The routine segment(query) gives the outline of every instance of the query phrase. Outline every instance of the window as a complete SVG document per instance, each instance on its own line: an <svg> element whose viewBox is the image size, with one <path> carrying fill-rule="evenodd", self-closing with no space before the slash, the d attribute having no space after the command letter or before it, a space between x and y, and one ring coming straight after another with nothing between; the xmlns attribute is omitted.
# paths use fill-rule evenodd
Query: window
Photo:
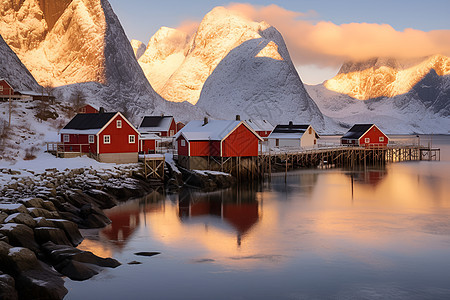
<svg viewBox="0 0 450 300"><path fill-rule="evenodd" d="M80 107L80 113L86 113L86 107L82 107L81 109Z"/></svg>
<svg viewBox="0 0 450 300"><path fill-rule="evenodd" d="M170 136L173 136L174 134L174 130L170 130Z"/></svg>
<svg viewBox="0 0 450 300"><path fill-rule="evenodd" d="M3 86L1 84L0 86L0 92L4 91L3 90Z"/></svg>
<svg viewBox="0 0 450 300"><path fill-rule="evenodd" d="M310 126L309 130L309 134L312 134L312 128Z"/></svg>
<svg viewBox="0 0 450 300"><path fill-rule="evenodd" d="M110 135L104 135L104 144L110 144Z"/></svg>
<svg viewBox="0 0 450 300"><path fill-rule="evenodd" d="M117 120L116 123L116 128L122 128L122 121L121 120Z"/></svg>
<svg viewBox="0 0 450 300"><path fill-rule="evenodd" d="M131 144L135 143L135 135L129 135L129 143Z"/></svg>
<svg viewBox="0 0 450 300"><path fill-rule="evenodd" d="M370 138L365 138L365 143L370 143Z"/></svg>
<svg viewBox="0 0 450 300"><path fill-rule="evenodd" d="M379 137L379 142L384 142L384 137Z"/></svg>
<svg viewBox="0 0 450 300"><path fill-rule="evenodd" d="M88 137L89 143L94 143L94 135L89 135Z"/></svg>
<svg viewBox="0 0 450 300"><path fill-rule="evenodd" d="M65 143L70 142L70 138L69 135L65 134L64 136L63 134L63 142Z"/></svg>
<svg viewBox="0 0 450 300"><path fill-rule="evenodd" d="M182 139L181 141L181 145L183 148L186 144L184 139Z"/></svg>
<svg viewBox="0 0 450 300"><path fill-rule="evenodd" d="M279 139L276 139L276 147L279 147Z"/></svg>

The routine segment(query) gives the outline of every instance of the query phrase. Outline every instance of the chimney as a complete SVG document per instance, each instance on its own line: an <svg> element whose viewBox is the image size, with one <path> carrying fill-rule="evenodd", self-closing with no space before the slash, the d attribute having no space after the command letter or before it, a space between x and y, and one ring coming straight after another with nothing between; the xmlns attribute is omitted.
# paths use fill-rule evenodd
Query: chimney
<svg viewBox="0 0 450 300"><path fill-rule="evenodd" d="M103 107L100 107L99 109L99 113L105 113L105 111Z"/></svg>
<svg viewBox="0 0 450 300"><path fill-rule="evenodd" d="M240 115L236 115L236 121L240 121Z"/></svg>
<svg viewBox="0 0 450 300"><path fill-rule="evenodd" d="M161 117L164 117L164 113L161 113Z"/></svg>
<svg viewBox="0 0 450 300"><path fill-rule="evenodd" d="M209 124L208 123L208 119L206 116L204 119L204 124L203 125Z"/></svg>
<svg viewBox="0 0 450 300"><path fill-rule="evenodd" d="M293 122L291 121L289 121L289 127L292 127L293 126Z"/></svg>

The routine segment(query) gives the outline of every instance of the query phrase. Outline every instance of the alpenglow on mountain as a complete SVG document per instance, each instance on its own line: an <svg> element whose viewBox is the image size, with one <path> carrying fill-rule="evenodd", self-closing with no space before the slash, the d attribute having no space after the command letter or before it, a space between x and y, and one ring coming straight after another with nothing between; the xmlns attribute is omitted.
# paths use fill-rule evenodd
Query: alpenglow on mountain
<svg viewBox="0 0 450 300"><path fill-rule="evenodd" d="M140 57L139 62L149 80L160 95L167 100L176 102L187 101L203 109L210 116L226 119L238 114L246 118L264 118L276 123L291 120L304 123L312 122L321 129L324 124L323 115L306 92L291 60L288 51L281 35L276 29L264 22L255 22L223 7L216 7L204 17L194 35L189 38L186 33L179 30L162 27L151 39L143 56Z"/></svg>
<svg viewBox="0 0 450 300"><path fill-rule="evenodd" d="M118 19L107 0L39 0L9 1L3 0L0 9L0 34L29 70L40 84L58 86L68 86L65 92L81 85L88 100L105 106L110 109L121 109L125 107L131 111L152 110L156 108L155 102L160 104L164 101L156 94L148 82L137 62L130 44Z"/></svg>

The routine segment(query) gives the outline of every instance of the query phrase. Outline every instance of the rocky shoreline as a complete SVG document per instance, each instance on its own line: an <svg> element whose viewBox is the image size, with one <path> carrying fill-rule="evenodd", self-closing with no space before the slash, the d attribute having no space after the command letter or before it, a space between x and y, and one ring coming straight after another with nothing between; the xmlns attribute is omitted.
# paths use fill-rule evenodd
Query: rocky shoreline
<svg viewBox="0 0 450 300"><path fill-rule="evenodd" d="M30 171L25 175L20 171L5 169L0 170L0 174L7 174L10 179L0 191L0 299L62 299L68 292L64 285L63 275L75 280L86 280L97 274L105 267L114 268L121 264L117 260L110 258L101 258L88 251L83 251L76 248L84 238L78 229L102 228L111 222L103 211L131 198L141 197L153 191L155 184L144 179L140 164L120 165L108 170L95 170L91 168L83 168L60 171L51 168L40 174L34 174ZM166 174L166 187L172 191L186 185L208 190L230 187L235 181L231 175L219 172L179 170L175 165L168 164Z"/></svg>

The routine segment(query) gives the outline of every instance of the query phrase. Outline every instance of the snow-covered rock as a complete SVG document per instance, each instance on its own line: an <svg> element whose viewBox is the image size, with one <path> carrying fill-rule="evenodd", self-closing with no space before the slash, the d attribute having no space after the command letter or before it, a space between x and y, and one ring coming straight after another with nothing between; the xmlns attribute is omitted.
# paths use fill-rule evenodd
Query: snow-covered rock
<svg viewBox="0 0 450 300"><path fill-rule="evenodd" d="M130 42L131 45L133 49L134 54L135 52L136 59L139 59L145 52L146 48L144 43L138 40L132 39Z"/></svg>

